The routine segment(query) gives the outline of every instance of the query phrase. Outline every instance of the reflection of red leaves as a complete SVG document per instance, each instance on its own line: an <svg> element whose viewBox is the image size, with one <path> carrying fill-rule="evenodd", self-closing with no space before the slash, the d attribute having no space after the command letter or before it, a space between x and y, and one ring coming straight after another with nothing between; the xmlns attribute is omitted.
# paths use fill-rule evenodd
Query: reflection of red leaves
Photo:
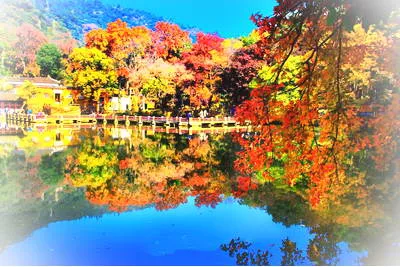
<svg viewBox="0 0 400 267"><path fill-rule="evenodd" d="M235 198L239 198L243 197L246 193L242 191L238 190L234 190L233 192L232 190L232 193Z"/></svg>
<svg viewBox="0 0 400 267"><path fill-rule="evenodd" d="M209 176L207 177L204 175L194 174L193 176L188 179L185 179L184 182L186 186L192 186L190 187L197 186L203 186L207 184L210 178ZM208 172L207 175L209 175Z"/></svg>
<svg viewBox="0 0 400 267"><path fill-rule="evenodd" d="M250 190L253 190L257 188L257 184L253 183L252 182L250 177L245 177L241 176L237 178L238 188L240 190L246 192Z"/></svg>
<svg viewBox="0 0 400 267"><path fill-rule="evenodd" d="M222 200L221 194L216 192L213 193L209 192L205 192L198 195L195 200L195 205L199 207L202 206L209 206L213 208L215 208L217 204L221 202Z"/></svg>
<svg viewBox="0 0 400 267"><path fill-rule="evenodd" d="M132 188L113 188L110 190L100 187L86 192L86 197L90 203L97 205L108 205L108 207L111 211L122 212L128 209L129 205L130 206L142 207L150 204L154 202L154 196L151 191L144 187L137 190L133 190Z"/></svg>
<svg viewBox="0 0 400 267"><path fill-rule="evenodd" d="M174 186L170 186L167 190L163 192L163 194L158 197L155 202L155 206L157 210L166 210L170 209L175 208L181 204L185 203L187 202L188 192L183 191L180 187Z"/></svg>
<svg viewBox="0 0 400 267"><path fill-rule="evenodd" d="M197 171L197 169L202 169L200 168L204 167L204 163L198 162L197 161L194 163L194 167Z"/></svg>
<svg viewBox="0 0 400 267"><path fill-rule="evenodd" d="M128 168L129 166L129 160L125 159L126 160L122 160L119 162L119 166L120 170L124 170Z"/></svg>
<svg viewBox="0 0 400 267"><path fill-rule="evenodd" d="M164 191L167 183L165 182L167 181L162 181L164 182L157 183L152 186L152 188L155 192L160 193Z"/></svg>
<svg viewBox="0 0 400 267"><path fill-rule="evenodd" d="M319 203L320 205L320 201L321 193L318 189L314 187L315 188L311 188L309 195L309 201L311 206L314 207L318 206Z"/></svg>
<svg viewBox="0 0 400 267"><path fill-rule="evenodd" d="M129 77L129 72L127 68L119 68L117 71L118 76L123 77Z"/></svg>

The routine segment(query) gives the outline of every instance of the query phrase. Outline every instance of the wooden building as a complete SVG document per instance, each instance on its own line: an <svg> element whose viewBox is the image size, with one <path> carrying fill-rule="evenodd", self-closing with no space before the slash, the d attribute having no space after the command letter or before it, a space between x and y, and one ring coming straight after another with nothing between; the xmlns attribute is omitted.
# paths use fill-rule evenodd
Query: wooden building
<svg viewBox="0 0 400 267"><path fill-rule="evenodd" d="M65 94L66 88L62 86L60 81L53 79L49 77L5 77L1 79L2 90L0 90L0 111L2 112L7 111L14 112L23 110L24 100L18 95L17 91L24 83L29 82L34 86L38 88L45 89L49 91L46 95L52 103L61 103L62 98Z"/></svg>

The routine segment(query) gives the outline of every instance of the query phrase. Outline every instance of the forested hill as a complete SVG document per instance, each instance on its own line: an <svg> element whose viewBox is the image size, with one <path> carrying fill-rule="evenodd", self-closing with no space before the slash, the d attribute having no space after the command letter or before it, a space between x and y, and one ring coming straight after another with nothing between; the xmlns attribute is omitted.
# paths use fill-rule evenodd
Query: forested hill
<svg viewBox="0 0 400 267"><path fill-rule="evenodd" d="M10 1L6 0L0 0L0 43L11 44L16 38L16 29L24 24L30 24L42 32L45 36L51 40L65 33L70 32L74 38L83 43L84 35L86 32L94 28L106 28L107 24L118 19L121 19L129 24L129 26L136 26L143 25L149 28L154 28L155 23L165 19L153 15L147 12L124 7L117 5L112 6L103 4L100 0L14 0ZM195 32L197 30L191 30L187 27L182 28Z"/></svg>
<svg viewBox="0 0 400 267"><path fill-rule="evenodd" d="M61 23L55 19L46 12L44 12L36 8L32 0L14 0L10 1L6 0L0 0L0 48L10 46L17 38L18 30L22 25L27 24L31 25L42 32L47 38L52 39L56 38L61 35L68 33L68 29Z"/></svg>
<svg viewBox="0 0 400 267"><path fill-rule="evenodd" d="M83 40L84 32L96 27L105 28L107 24L119 18L126 22L131 26L143 25L153 29L156 22L163 20L163 18L155 16L147 12L119 6L120 5L112 6L104 5L101 1L97 0L33 0L36 8L49 17L59 22L71 31L74 38L79 40Z"/></svg>

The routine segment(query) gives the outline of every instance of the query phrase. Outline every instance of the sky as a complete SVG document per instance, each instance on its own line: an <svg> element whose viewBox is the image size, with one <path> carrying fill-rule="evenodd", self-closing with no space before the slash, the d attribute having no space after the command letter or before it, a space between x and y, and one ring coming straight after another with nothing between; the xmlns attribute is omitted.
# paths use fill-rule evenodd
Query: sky
<svg viewBox="0 0 400 267"><path fill-rule="evenodd" d="M149 12L157 16L161 16L168 20L170 20L183 26L187 26L196 28L208 33L215 33L224 38L237 37L246 35L252 31L255 27L253 23L249 19L252 14L259 13L266 15L272 15L272 10L276 3L275 0L131 0L127 1L121 0L101 0L105 3L114 5L119 4L125 7L129 7Z"/></svg>

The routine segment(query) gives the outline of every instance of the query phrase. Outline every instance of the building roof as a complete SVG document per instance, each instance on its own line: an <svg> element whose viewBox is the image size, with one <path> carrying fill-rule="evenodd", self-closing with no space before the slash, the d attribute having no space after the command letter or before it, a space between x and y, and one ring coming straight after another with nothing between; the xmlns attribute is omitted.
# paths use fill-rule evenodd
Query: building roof
<svg viewBox="0 0 400 267"><path fill-rule="evenodd" d="M28 81L30 82L37 87L42 88L61 88L61 82L50 77L5 77L4 80L5 83L15 86L19 86L23 84L24 82Z"/></svg>

